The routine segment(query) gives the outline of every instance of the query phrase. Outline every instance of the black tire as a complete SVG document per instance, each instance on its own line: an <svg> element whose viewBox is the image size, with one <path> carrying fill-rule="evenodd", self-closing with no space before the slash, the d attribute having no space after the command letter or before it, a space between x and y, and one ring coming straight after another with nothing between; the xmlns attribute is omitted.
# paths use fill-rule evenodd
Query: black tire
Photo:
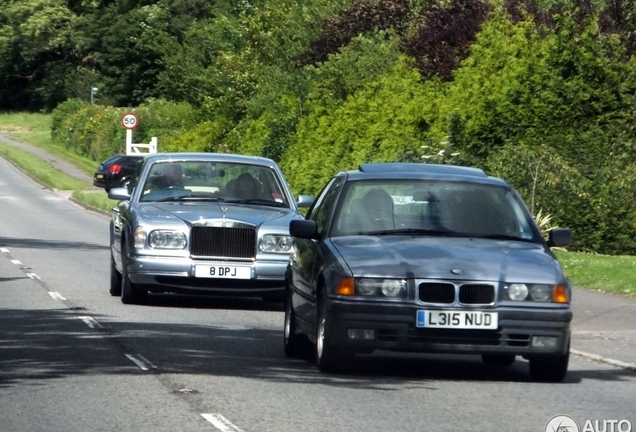
<svg viewBox="0 0 636 432"><path fill-rule="evenodd" d="M122 286L122 276L116 268L115 264L114 259L111 251L110 260L110 294L117 297L121 296Z"/></svg>
<svg viewBox="0 0 636 432"><path fill-rule="evenodd" d="M143 304L147 303L148 291L141 289L135 284L131 282L128 276L126 258L127 252L122 252L122 267L121 280L122 278L121 299L122 303L127 304Z"/></svg>
<svg viewBox="0 0 636 432"><path fill-rule="evenodd" d="M516 358L515 354L482 354L482 360L485 365L499 367L504 367L511 366L515 362Z"/></svg>
<svg viewBox="0 0 636 432"><path fill-rule="evenodd" d="M529 364L530 374L533 380L540 382L561 382L567 374L569 359L569 343L568 345L568 349L565 355L550 358L529 358Z"/></svg>
<svg viewBox="0 0 636 432"><path fill-rule="evenodd" d="M302 341L301 336L297 332L295 313L292 304L292 298L291 291L288 287L285 303L284 328L284 351L287 357L294 358L300 357L303 353Z"/></svg>
<svg viewBox="0 0 636 432"><path fill-rule="evenodd" d="M320 371L325 373L342 372L346 372L353 362L353 355L343 349L335 348L331 342L330 329L331 323L327 321L325 296L324 293L318 298L318 309L316 331L316 346L315 355L316 363Z"/></svg>

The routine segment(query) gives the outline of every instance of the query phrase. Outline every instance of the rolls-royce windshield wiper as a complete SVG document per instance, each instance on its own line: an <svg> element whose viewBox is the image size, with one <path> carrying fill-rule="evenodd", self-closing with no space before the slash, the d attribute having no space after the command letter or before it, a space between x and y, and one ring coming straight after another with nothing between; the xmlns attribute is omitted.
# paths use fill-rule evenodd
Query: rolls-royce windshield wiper
<svg viewBox="0 0 636 432"><path fill-rule="evenodd" d="M285 203L264 199L228 199L227 202L235 204L249 204L264 205L278 207L289 207Z"/></svg>
<svg viewBox="0 0 636 432"><path fill-rule="evenodd" d="M165 202L186 201L227 201L223 198L219 197L214 197L202 195L194 194L188 194L186 195L173 196L162 198L163 199L154 200L152 201L159 202Z"/></svg>

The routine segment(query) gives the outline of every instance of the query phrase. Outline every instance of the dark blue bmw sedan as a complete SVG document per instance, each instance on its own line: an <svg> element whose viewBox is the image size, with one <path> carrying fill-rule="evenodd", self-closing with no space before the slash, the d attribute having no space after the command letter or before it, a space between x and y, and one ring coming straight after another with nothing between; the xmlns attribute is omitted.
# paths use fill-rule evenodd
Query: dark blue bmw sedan
<svg viewBox="0 0 636 432"><path fill-rule="evenodd" d="M542 233L518 193L504 180L489 176L479 169L447 165L387 164L362 164L358 170L338 173L325 186L304 219L290 222L290 233L294 241L286 277L284 346L287 356L298 356L308 349L314 350L319 370L326 372L342 370L356 363L356 354L367 354L377 350L401 352L479 354L487 365L508 366L520 355L529 360L530 375L537 381L561 381L567 374L572 313L570 307L571 287L550 247L570 245L573 236L569 229L559 228Z"/></svg>

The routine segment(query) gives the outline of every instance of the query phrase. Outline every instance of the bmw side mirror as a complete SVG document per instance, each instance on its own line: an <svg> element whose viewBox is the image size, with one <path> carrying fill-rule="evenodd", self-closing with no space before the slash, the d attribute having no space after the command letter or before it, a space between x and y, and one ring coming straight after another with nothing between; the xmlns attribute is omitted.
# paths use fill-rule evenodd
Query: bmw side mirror
<svg viewBox="0 0 636 432"><path fill-rule="evenodd" d="M311 239L316 237L317 233L317 225L315 221L307 220L291 220L289 229L291 236L299 238L307 239Z"/></svg>
<svg viewBox="0 0 636 432"><path fill-rule="evenodd" d="M298 208L308 208L312 205L314 201L314 197L306 195L299 195L297 203Z"/></svg>
<svg viewBox="0 0 636 432"><path fill-rule="evenodd" d="M549 231L548 236L548 243L547 241L549 247L563 247L568 246L572 243L573 239L572 231L567 228L556 228Z"/></svg>

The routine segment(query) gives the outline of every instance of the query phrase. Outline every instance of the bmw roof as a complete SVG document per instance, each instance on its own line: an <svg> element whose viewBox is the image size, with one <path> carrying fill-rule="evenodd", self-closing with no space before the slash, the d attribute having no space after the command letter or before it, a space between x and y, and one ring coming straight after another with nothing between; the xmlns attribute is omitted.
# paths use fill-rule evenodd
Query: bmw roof
<svg viewBox="0 0 636 432"><path fill-rule="evenodd" d="M354 170L346 171L347 176L352 180L357 180L377 178L393 179L406 178L427 178L466 181L471 181L493 183L508 183L499 178L490 176L481 169L472 167L453 165L434 164L422 163L366 163L359 165L358 170Z"/></svg>
<svg viewBox="0 0 636 432"><path fill-rule="evenodd" d="M407 172L433 174L442 174L487 177L484 171L477 168L451 165L412 163L368 163L359 165L359 171L367 173L380 173Z"/></svg>

